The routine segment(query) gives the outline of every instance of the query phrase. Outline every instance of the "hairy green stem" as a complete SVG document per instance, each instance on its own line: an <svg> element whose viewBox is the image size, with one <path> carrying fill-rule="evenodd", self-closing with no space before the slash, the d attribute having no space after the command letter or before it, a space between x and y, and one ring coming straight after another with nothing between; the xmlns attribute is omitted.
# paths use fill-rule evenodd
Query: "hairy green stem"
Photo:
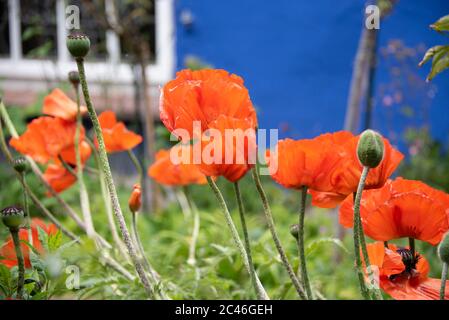
<svg viewBox="0 0 449 320"><path fill-rule="evenodd" d="M24 259L20 243L19 235L19 231L18 229L12 230L14 229L10 229L13 241L18 263L18 273L17 294L17 298L22 300L23 296L24 282L25 270Z"/></svg>
<svg viewBox="0 0 449 320"><path fill-rule="evenodd" d="M369 171L369 167L365 166L364 165L354 200L354 245L356 266L360 284L361 292L365 299L370 299L371 289L373 290L375 300L376 299L382 299L382 296L378 287L377 281L374 277L369 258L360 212L360 204L365 184ZM362 252L370 284L369 288L366 286L360 250Z"/></svg>
<svg viewBox="0 0 449 320"><path fill-rule="evenodd" d="M448 263L444 262L446 263L443 263L442 274L441 279L440 296L440 300L445 300L445 295L446 283L448 276Z"/></svg>
<svg viewBox="0 0 449 320"><path fill-rule="evenodd" d="M139 256L146 270L149 274L150 280L153 286L157 289L155 293L162 299L170 299L170 297L165 293L165 289L160 282L160 276L155 270L149 261L146 255L138 230L138 225L137 221L138 217L138 212L132 212L132 235L136 246L138 250Z"/></svg>
<svg viewBox="0 0 449 320"><path fill-rule="evenodd" d="M67 202L63 200L59 194L55 191L45 179L42 172L39 167L33 159L29 156L25 156L32 170L51 195L51 196L55 198L64 210L76 223L81 229L85 230L85 226L83 221L73 209L69 206ZM17 139L19 136L15 127L9 116L5 106L0 100L0 115L3 120L8 131L11 136ZM107 246L107 242L100 237L102 243Z"/></svg>
<svg viewBox="0 0 449 320"><path fill-rule="evenodd" d="M242 227L244 239L245 248L247 252L248 256L248 260L251 272L251 280L253 284L257 297L260 301L264 299L265 291L257 285L257 281L256 280L257 274L254 266L250 242L247 225L246 226L245 210L239 185L238 180L234 184L234 190L237 202L238 203L239 215Z"/></svg>
<svg viewBox="0 0 449 320"><path fill-rule="evenodd" d="M191 237L189 244L189 255L187 261L188 264L193 266L196 265L196 246L199 234L200 224L200 216L198 211L189 193L188 187L184 185L183 189L183 193L190 211L193 216L193 225Z"/></svg>
<svg viewBox="0 0 449 320"><path fill-rule="evenodd" d="M92 218L87 190L84 182L83 171L83 166L81 158L80 145L80 139L82 124L82 116L80 110L80 98L79 89L78 85L74 86L76 97L77 109L76 124L75 139L74 143L75 147L76 169L76 174L79 186L79 190L81 209L83 217L86 227L86 232L89 237L93 237L95 233L95 230Z"/></svg>
<svg viewBox="0 0 449 320"><path fill-rule="evenodd" d="M99 181L104 204L108 222L109 228L111 232L112 238L118 249L124 258L129 261L130 258L127 252L126 246L125 246L118 233L116 225L114 219L114 215L112 209L111 202L105 181L103 171L101 170L101 166L97 149L93 142L86 136L85 140L89 145L93 151L94 160L98 168L98 177Z"/></svg>
<svg viewBox="0 0 449 320"><path fill-rule="evenodd" d="M101 127L95 110L92 104L87 84L84 67L84 62L82 58L77 58L76 60L83 94L98 142L99 148L99 156L101 165L105 178L111 200L112 208L120 228L122 235L124 241L134 265L137 273L145 290L150 298L155 298L154 291L151 285L148 277L141 262L137 256L135 247L131 239L119 202L109 163L107 155Z"/></svg>
<svg viewBox="0 0 449 320"><path fill-rule="evenodd" d="M131 150L127 150L127 152L133 164L136 169L138 176L138 181L141 186L143 185L143 178L144 178L142 165L141 164L137 157L135 155Z"/></svg>
<svg viewBox="0 0 449 320"><path fill-rule="evenodd" d="M262 202L267 224L272 236L274 243L279 254L283 265L285 268L300 298L307 300L307 296L304 291L291 265L283 248L277 233L275 226L274 220L272 215L270 206L265 192L262 186L259 175L258 176L257 168L252 168L252 176L258 192Z"/></svg>
<svg viewBox="0 0 449 320"><path fill-rule="evenodd" d="M220 190L213 179L207 176L207 181L218 201L225 218L227 224L231 232L232 237L239 251L245 267L251 278L252 274L253 275L250 264L248 254L241 240L235 225L233 221L226 203ZM262 299L269 300L268 295L265 290L256 273L255 276L255 281L258 288L262 294Z"/></svg>
<svg viewBox="0 0 449 320"><path fill-rule="evenodd" d="M301 279L305 288L308 299L313 299L313 295L308 276L306 261L305 252L304 227L305 211L307 195L307 186L303 186L301 189L301 198L299 214L298 233L298 238L297 238L299 254L300 266Z"/></svg>
<svg viewBox="0 0 449 320"><path fill-rule="evenodd" d="M22 173L19 173L22 184L23 199L24 205L24 211L26 222L26 228L28 232L28 242L32 245L33 245L33 241L31 225L31 216L29 208L29 201L28 194L24 187L24 184L26 184L26 173L24 172L20 172Z"/></svg>
<svg viewBox="0 0 449 320"><path fill-rule="evenodd" d="M22 185L25 191L30 197L33 202L37 207L50 221L56 225L58 229L72 240L76 241L79 245L80 239L76 235L62 225L62 224L45 206L34 193L28 185L26 180L22 179L20 175L17 176ZM102 251L100 253L105 261L106 265L125 276L125 277L133 281L134 277L116 261L112 258L108 256ZM3 127L0 119L0 146L8 161L12 164L13 158L7 146L5 138L3 134ZM104 247L111 248L111 247L101 236L97 234L96 238L100 240ZM0 111L2 114L2 118L5 118L4 106L0 100ZM7 130L9 130L11 134L11 129L15 130L13 126ZM6 112L6 118L9 119L9 118ZM28 162L30 160L27 158Z"/></svg>

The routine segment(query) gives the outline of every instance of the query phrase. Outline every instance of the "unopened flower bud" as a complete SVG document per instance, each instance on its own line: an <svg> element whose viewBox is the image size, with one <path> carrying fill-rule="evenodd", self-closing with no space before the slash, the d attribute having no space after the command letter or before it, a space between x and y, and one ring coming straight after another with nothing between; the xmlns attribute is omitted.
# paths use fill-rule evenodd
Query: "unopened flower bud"
<svg viewBox="0 0 449 320"><path fill-rule="evenodd" d="M290 227L290 234L296 239L298 239L299 233L299 225L297 224L292 224Z"/></svg>
<svg viewBox="0 0 449 320"><path fill-rule="evenodd" d="M15 231L19 230L20 227L22 227L25 221L25 215L23 209L19 207L15 206L5 207L1 212L1 218L4 225L10 229L10 230Z"/></svg>
<svg viewBox="0 0 449 320"><path fill-rule="evenodd" d="M128 204L129 204L129 209L134 213L140 210L142 204L141 199L141 188L140 184L136 184L133 186L133 190L130 196Z"/></svg>
<svg viewBox="0 0 449 320"><path fill-rule="evenodd" d="M23 157L21 156L13 160L13 166L16 171L20 173L26 173L26 172L29 168L29 166L27 160Z"/></svg>
<svg viewBox="0 0 449 320"><path fill-rule="evenodd" d="M373 130L365 130L360 136L357 148L357 155L359 160L362 165L371 168L376 168L380 164L383 159L384 153L384 143L381 135Z"/></svg>
<svg viewBox="0 0 449 320"><path fill-rule="evenodd" d="M68 74L68 79L72 85L76 87L78 86L80 82L79 73L76 71L70 71Z"/></svg>
<svg viewBox="0 0 449 320"><path fill-rule="evenodd" d="M449 232L447 232L443 237L443 238L438 247L438 255L440 259L443 263L445 263L449 264Z"/></svg>
<svg viewBox="0 0 449 320"><path fill-rule="evenodd" d="M90 49L90 40L88 36L84 34L79 32L77 32L70 34L67 38L67 42L66 42L68 50L74 58L83 58L86 56Z"/></svg>

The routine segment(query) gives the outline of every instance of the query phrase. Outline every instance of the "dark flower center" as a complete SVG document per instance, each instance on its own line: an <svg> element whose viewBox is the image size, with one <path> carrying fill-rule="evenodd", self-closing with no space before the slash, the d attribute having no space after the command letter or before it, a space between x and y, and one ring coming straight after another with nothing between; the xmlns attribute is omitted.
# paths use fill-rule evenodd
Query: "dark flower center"
<svg viewBox="0 0 449 320"><path fill-rule="evenodd" d="M402 261L405 267L404 271L400 274L392 275L388 278L392 281L403 279L408 279L416 277L419 273L416 270L416 266L420 258L421 258L419 254L415 253L412 253L411 249L399 248L401 249L397 249L397 253L399 253L402 259Z"/></svg>
<svg viewBox="0 0 449 320"><path fill-rule="evenodd" d="M405 266L405 272L411 273L415 268L416 270L416 265L420 259L420 255L416 253L411 253L413 252L409 249L401 248L396 251L401 255L403 262Z"/></svg>

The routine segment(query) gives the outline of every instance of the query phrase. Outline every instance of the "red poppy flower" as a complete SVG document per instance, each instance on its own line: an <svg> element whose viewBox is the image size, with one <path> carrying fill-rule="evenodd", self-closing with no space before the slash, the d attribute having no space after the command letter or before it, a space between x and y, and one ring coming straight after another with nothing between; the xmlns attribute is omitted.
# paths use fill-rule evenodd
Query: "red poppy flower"
<svg viewBox="0 0 449 320"><path fill-rule="evenodd" d="M333 164L332 169L327 171L317 179L317 183L322 190L309 190L312 197L312 204L319 207L330 208L335 207L349 195L357 191L357 188L361 174L363 168L358 159L356 150L360 136L349 139L340 146L335 146L335 149L328 153L323 161L329 164ZM403 154L392 147L388 140L384 138L384 158L378 167L370 170L365 185L365 189L373 189L382 187L403 159Z"/></svg>
<svg viewBox="0 0 449 320"><path fill-rule="evenodd" d="M20 153L29 156L38 162L44 164L52 159L56 159L62 152L68 148L73 147L76 128L76 123L74 122L66 121L59 118L47 117L40 117L30 122L25 132L18 138L12 138L10 141L10 145ZM84 140L84 128L82 128L80 136L80 141Z"/></svg>
<svg viewBox="0 0 449 320"><path fill-rule="evenodd" d="M245 119L239 119L223 116L219 116L216 120L209 123L209 130L204 134L200 143L202 154L201 160L198 166L201 172L207 176L215 177L222 176L231 182L235 182L242 178L253 166L255 162L257 149L255 131L252 127L251 122Z"/></svg>
<svg viewBox="0 0 449 320"><path fill-rule="evenodd" d="M160 119L171 133L176 129L185 129L190 135L189 140L194 137L193 126L194 121L201 121L201 132L207 129L210 123L214 121L221 115L239 119L248 119L252 128L257 127L257 120L256 113L242 78L234 74L229 74L226 70L212 69L207 69L198 71L186 70L178 72L175 79L167 83L163 88L161 92L160 105ZM187 137L178 136L179 138L184 139Z"/></svg>
<svg viewBox="0 0 449 320"><path fill-rule="evenodd" d="M325 160L329 152L338 152L338 148L354 136L349 132L341 131L331 134L324 134L312 139L294 140L290 139L280 140L273 152L267 151L267 161L269 165L270 174L275 181L287 188L299 189L304 186L318 190L322 190L327 187L327 183L323 187L318 184L319 178L332 170L337 163Z"/></svg>
<svg viewBox="0 0 449 320"><path fill-rule="evenodd" d="M140 184L135 184L133 187L133 189L128 202L130 210L133 212L136 212L140 210L142 204L141 199L141 188Z"/></svg>
<svg viewBox="0 0 449 320"><path fill-rule="evenodd" d="M419 181L398 178L393 181L389 180L382 188L364 191L362 197L360 211L365 234L378 241L387 241L398 238L409 237L417 239L436 245L440 242L443 236L449 229L448 219L449 215L449 195L441 191L436 190ZM344 226L350 228L353 224L353 203L352 196L348 196L340 207L340 223Z"/></svg>
<svg viewBox="0 0 449 320"><path fill-rule="evenodd" d="M179 144L168 150L159 150L156 154L154 163L148 168L148 175L159 183L164 185L175 186L182 186L192 184L203 184L207 183L206 177L202 174L197 166L193 162L193 150L191 145L181 145ZM176 158L175 162L171 160L171 153Z"/></svg>
<svg viewBox="0 0 449 320"><path fill-rule="evenodd" d="M107 153L119 152L133 149L135 147L142 142L142 136L139 135L127 129L123 122L118 122L115 113L112 111L106 111L102 113L98 117L102 130ZM99 143L96 141L97 147Z"/></svg>
<svg viewBox="0 0 449 320"><path fill-rule="evenodd" d="M44 254L44 249L38 235L38 227L42 229L46 234L51 235L56 234L57 230L56 226L53 224L46 225L42 220L37 218L33 218L31 225L32 230L33 246L40 254ZM0 256L4 257L0 262L9 268L13 267L17 265L17 260L13 241L10 235L6 241L0 249ZM24 256L25 264L26 269L31 267L29 256L29 247L25 243L21 243L21 248ZM19 234L19 239L23 240L28 242L28 230L24 229L20 229Z"/></svg>
<svg viewBox="0 0 449 320"><path fill-rule="evenodd" d="M45 171L43 176L46 182L50 184L50 185L55 191L59 193L67 189L73 185L77 180L75 176L65 168L63 166L56 164L49 164Z"/></svg>
<svg viewBox="0 0 449 320"><path fill-rule="evenodd" d="M55 117L60 118L67 121L72 121L76 120L77 112L77 106L76 102L72 100L60 89L56 88L48 95L44 98L43 105L43 113ZM81 116L87 112L87 108L84 106L80 106L80 110Z"/></svg>
<svg viewBox="0 0 449 320"><path fill-rule="evenodd" d="M426 259L417 253L413 254L408 248L398 248L394 245L390 243L386 249L381 241L367 245L368 253L372 269L377 270L377 272L380 288L396 300L438 300L441 282L441 279L428 278L429 265ZM446 283L445 299L449 299L449 283Z"/></svg>

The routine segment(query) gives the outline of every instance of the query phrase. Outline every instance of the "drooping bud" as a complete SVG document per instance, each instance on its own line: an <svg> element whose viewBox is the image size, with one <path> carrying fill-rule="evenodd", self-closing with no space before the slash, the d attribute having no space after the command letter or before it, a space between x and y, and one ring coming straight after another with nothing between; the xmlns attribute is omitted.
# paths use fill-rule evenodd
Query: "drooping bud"
<svg viewBox="0 0 449 320"><path fill-rule="evenodd" d="M70 71L68 74L68 79L74 87L77 87L79 85L80 81L79 73L76 71Z"/></svg>
<svg viewBox="0 0 449 320"><path fill-rule="evenodd" d="M290 234L296 239L298 239L299 235L299 225L297 224L292 224L290 227Z"/></svg>
<svg viewBox="0 0 449 320"><path fill-rule="evenodd" d="M13 160L13 166L16 171L20 173L25 173L28 171L29 167L27 160L23 157L21 156Z"/></svg>
<svg viewBox="0 0 449 320"><path fill-rule="evenodd" d="M140 184L136 184L133 186L133 190L130 196L128 204L129 204L129 209L134 213L140 210L142 204L141 199L141 188Z"/></svg>
<svg viewBox="0 0 449 320"><path fill-rule="evenodd" d="M3 224L7 227L12 231L16 231L25 224L25 215L23 209L19 207L15 206L5 207L1 212L1 217Z"/></svg>
<svg viewBox="0 0 449 320"><path fill-rule="evenodd" d="M90 40L88 36L82 33L78 32L75 32L67 36L67 47L69 51L74 58L83 58L86 56L90 49Z"/></svg>
<svg viewBox="0 0 449 320"><path fill-rule="evenodd" d="M443 238L438 247L438 255L440 259L443 263L445 263L449 264L449 232L447 232L443 237Z"/></svg>
<svg viewBox="0 0 449 320"><path fill-rule="evenodd" d="M376 168L380 164L383 159L384 153L384 143L381 135L373 130L365 130L360 136L357 148L357 155L359 160L362 165L371 168Z"/></svg>

